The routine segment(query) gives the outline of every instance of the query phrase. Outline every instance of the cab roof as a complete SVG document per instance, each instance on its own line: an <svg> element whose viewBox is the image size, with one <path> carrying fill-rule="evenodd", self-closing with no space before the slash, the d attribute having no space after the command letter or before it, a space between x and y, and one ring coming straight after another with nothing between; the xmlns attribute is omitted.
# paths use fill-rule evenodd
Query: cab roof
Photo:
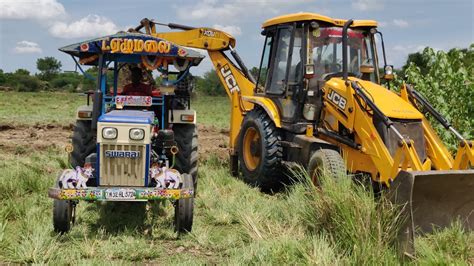
<svg viewBox="0 0 474 266"><path fill-rule="evenodd" d="M339 26L342 27L347 20L343 19L336 19L315 13L303 12L299 13L296 13L284 15L272 18L267 20L263 23L262 28L266 28L272 26L286 23L302 21L311 21L311 20L324 22L332 24L335 26ZM377 22L373 20L355 20L351 26L352 27L377 27Z"/></svg>

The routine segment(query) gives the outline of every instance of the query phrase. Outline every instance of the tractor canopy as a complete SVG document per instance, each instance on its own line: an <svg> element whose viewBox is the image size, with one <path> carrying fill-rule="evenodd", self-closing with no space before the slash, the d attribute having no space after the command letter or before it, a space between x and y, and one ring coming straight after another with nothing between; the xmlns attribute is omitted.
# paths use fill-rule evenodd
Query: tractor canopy
<svg viewBox="0 0 474 266"><path fill-rule="evenodd" d="M107 61L113 61L142 64L149 69L155 69L165 64L171 64L182 68L183 65L190 66L198 66L204 57L201 53L195 50L177 45L167 40L139 33L119 32L119 33L89 40L84 41L62 47L59 50L78 58L80 64L87 65L98 65L98 59L100 54L106 55Z"/></svg>

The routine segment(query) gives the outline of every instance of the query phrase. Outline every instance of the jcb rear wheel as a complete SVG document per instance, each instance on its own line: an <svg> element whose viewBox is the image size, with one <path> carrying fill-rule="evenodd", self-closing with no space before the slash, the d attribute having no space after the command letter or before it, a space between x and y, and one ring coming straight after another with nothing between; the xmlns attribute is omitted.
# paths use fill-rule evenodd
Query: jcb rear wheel
<svg viewBox="0 0 474 266"><path fill-rule="evenodd" d="M321 175L326 174L332 177L340 177L346 175L346 167L343 159L340 154L336 150L328 149L319 149L313 153L309 161L307 169L313 183L317 186L321 185L320 180Z"/></svg>
<svg viewBox="0 0 474 266"><path fill-rule="evenodd" d="M282 185L282 171L281 163L283 150L280 143L281 137L274 123L262 109L254 109L245 116L239 136L239 153L238 151L240 165L244 180L248 183L259 187L264 190L269 190L277 188Z"/></svg>

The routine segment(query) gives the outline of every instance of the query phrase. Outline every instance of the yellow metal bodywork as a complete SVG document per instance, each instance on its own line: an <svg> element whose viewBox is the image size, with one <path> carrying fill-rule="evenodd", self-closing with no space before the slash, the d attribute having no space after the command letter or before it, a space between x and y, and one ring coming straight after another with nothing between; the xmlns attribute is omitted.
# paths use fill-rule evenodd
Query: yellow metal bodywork
<svg viewBox="0 0 474 266"><path fill-rule="evenodd" d="M358 82L369 97L386 116L397 119L421 120L425 138L427 159L422 163L415 150L413 140L400 140L399 147L393 157L379 135L373 123L372 118L360 105L356 104L355 93L351 85L338 78L334 78L326 82L323 88L325 107L322 114L324 126L333 131L338 132L340 123L354 135L354 142L362 145L359 150L352 148L327 137L321 136L322 139L341 147L343 157L346 161L348 170L352 172L363 172L370 173L374 181L381 182L389 186L400 171L428 171L433 169L440 170L459 170L468 169L469 165L474 165L474 151L472 143L467 141L461 144L454 160L448 150L425 118L409 100L405 87L403 86L399 95L376 84L354 78L348 80ZM335 91L348 101L344 111L328 98L331 91Z"/></svg>
<svg viewBox="0 0 474 266"><path fill-rule="evenodd" d="M335 26L340 26L342 27L347 20L339 19L335 19L322 15L315 13L311 13L306 12L302 13L296 13L284 15L273 18L266 21L262 24L262 28L264 28L276 25L293 22L306 21L311 21L311 20L324 22L332 24ZM377 22L373 20L355 20L350 27L377 27Z"/></svg>
<svg viewBox="0 0 474 266"><path fill-rule="evenodd" d="M269 115L275 123L277 127L281 127L279 111L273 102L267 98L263 97L254 96L254 89L256 85L245 77L245 75L225 55L223 51L235 46L235 40L231 35L216 29L206 28L199 28L178 32L173 32L157 33L151 30L151 35L168 40L176 44L188 47L203 49L207 51L215 70L231 102L230 134L229 146L232 154L235 154L235 148L237 145L237 140L244 115L257 104L267 111Z"/></svg>
<svg viewBox="0 0 474 266"><path fill-rule="evenodd" d="M219 51L224 49L228 49L229 46L235 47L235 38L231 35L222 31L210 28L198 28L194 29L180 32L168 32L160 33L152 32L151 35L160 38L167 40L180 45L194 48L203 49L210 51Z"/></svg>
<svg viewBox="0 0 474 266"><path fill-rule="evenodd" d="M340 147L349 171L370 173L374 181L384 183L388 186L400 170L414 171L464 169L474 162L472 145L462 144L454 160L450 154L425 118L410 101L402 87L400 96L375 83L350 77L348 83L339 78L333 78L327 81L322 89L324 93L324 107L322 111L322 126L335 132L339 131L340 124L344 126L354 137L354 142L360 145L360 149L352 148L320 134L320 138ZM147 33L167 40L183 46L206 50L221 81L231 101L230 138L229 146L232 154L236 154L237 141L243 119L246 113L257 105L263 108L278 128L282 127L279 109L271 99L254 93L256 85L247 78L226 56L223 52L235 46L235 39L227 33L212 28L199 28L177 32L157 33L153 27ZM424 132L427 160L421 162L414 148L414 144L407 140L401 140L397 152L392 156L377 131L373 123L371 114L357 103L354 89L350 85L351 80L358 82L366 94L386 116L395 119L421 120ZM342 27L346 20L332 18L313 13L296 13L273 18L263 23L263 28L286 23L314 20ZM346 104L343 110L327 96L333 91L345 98ZM350 27L376 27L378 22L371 20L355 20Z"/></svg>

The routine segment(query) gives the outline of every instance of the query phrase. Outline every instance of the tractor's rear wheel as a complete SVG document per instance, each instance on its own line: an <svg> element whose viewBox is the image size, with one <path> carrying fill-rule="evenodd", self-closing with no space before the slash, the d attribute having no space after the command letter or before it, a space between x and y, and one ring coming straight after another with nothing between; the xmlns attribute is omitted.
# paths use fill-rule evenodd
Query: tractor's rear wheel
<svg viewBox="0 0 474 266"><path fill-rule="evenodd" d="M175 231L178 232L178 235L184 233L191 232L192 228L193 220L194 196L190 198L180 199L175 202L175 223L174 221L175 227ZM185 189L193 188L193 180L191 175L187 174L183 174L183 184L182 188Z"/></svg>
<svg viewBox="0 0 474 266"><path fill-rule="evenodd" d="M347 171L346 168L345 163L338 151L331 149L319 149L312 154L308 164L307 170L310 176L313 183L317 186L321 185L320 181L320 177L325 174L334 177L341 177L345 175Z"/></svg>
<svg viewBox="0 0 474 266"><path fill-rule="evenodd" d="M96 143L94 139L94 135L91 129L91 120L77 120L74 129L72 141L73 150L71 154L70 161L74 169L77 166L83 167L87 156L96 151Z"/></svg>
<svg viewBox="0 0 474 266"><path fill-rule="evenodd" d="M55 232L63 234L68 232L71 228L74 223L75 217L75 202L68 200L61 200L55 199L53 205L53 226Z"/></svg>
<svg viewBox="0 0 474 266"><path fill-rule="evenodd" d="M282 185L283 178L281 163L283 150L280 143L281 137L274 123L262 109L254 109L245 116L239 136L239 161L244 180L248 183L259 187L264 190L270 190L275 189Z"/></svg>
<svg viewBox="0 0 474 266"><path fill-rule="evenodd" d="M174 124L173 127L175 138L179 151L176 155L175 168L181 173L191 174L192 178L195 191L197 189L198 167L198 135L196 125L192 124Z"/></svg>

